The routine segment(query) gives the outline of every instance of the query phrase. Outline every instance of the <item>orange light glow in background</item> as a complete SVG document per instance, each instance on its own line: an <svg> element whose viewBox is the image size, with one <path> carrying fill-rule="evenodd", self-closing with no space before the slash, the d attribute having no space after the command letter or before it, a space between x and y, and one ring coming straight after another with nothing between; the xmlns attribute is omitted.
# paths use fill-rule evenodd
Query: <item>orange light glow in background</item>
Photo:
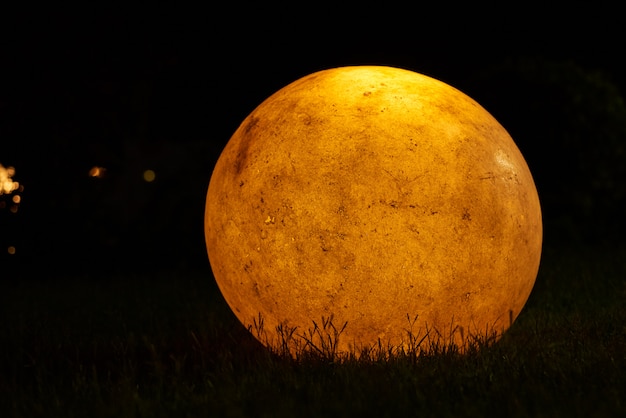
<svg viewBox="0 0 626 418"><path fill-rule="evenodd" d="M12 178L15 174L15 168L10 166L6 168L0 164L0 195L5 194L10 194L16 190L18 190L20 186L18 182L13 181Z"/></svg>
<svg viewBox="0 0 626 418"><path fill-rule="evenodd" d="M147 182L151 182L155 180L156 175L154 171L149 169L147 170L145 170L143 174L143 179Z"/></svg>
<svg viewBox="0 0 626 418"><path fill-rule="evenodd" d="M99 178L105 177L104 176L106 172L106 168L98 166L95 166L91 168L89 172L89 176Z"/></svg>
<svg viewBox="0 0 626 418"><path fill-rule="evenodd" d="M20 201L21 203L21 197L18 193L23 192L23 186L12 178L15 174L15 168L11 166L5 167L0 164L0 196L5 195L12 195L8 201L0 198L0 209L7 209L14 214L18 212ZM16 247L10 244L7 248L7 253L10 255L15 255L16 251Z"/></svg>
<svg viewBox="0 0 626 418"><path fill-rule="evenodd" d="M18 182L13 180L12 178L15 174L15 168L11 166L5 167L0 164L0 195L12 195L9 206L4 200L0 200L0 209L8 208L10 212L17 213L21 201L21 197L18 193L23 192L23 186Z"/></svg>

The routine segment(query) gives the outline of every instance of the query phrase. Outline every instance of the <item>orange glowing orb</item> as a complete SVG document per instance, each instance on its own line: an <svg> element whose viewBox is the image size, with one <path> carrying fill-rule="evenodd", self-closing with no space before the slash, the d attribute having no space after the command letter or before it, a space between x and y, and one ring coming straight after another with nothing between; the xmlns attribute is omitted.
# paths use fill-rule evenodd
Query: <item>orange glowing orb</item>
<svg viewBox="0 0 626 418"><path fill-rule="evenodd" d="M382 343L383 347L405 347L417 336L462 348L477 337L498 338L517 318L532 290L539 267L542 243L541 209L534 181L523 157L510 135L485 109L467 95L438 80L408 70L379 66L351 66L319 71L291 83L265 100L244 120L225 147L213 171L206 200L205 237L211 267L222 294L238 319L268 346L289 342L295 347L310 347L333 340L333 350L356 353Z"/></svg>

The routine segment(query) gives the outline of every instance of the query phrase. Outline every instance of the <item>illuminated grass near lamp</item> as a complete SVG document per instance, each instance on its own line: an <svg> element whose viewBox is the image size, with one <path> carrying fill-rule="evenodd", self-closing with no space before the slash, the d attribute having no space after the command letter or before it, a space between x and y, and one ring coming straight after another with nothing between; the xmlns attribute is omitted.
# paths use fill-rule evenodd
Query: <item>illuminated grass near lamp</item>
<svg viewBox="0 0 626 418"><path fill-rule="evenodd" d="M359 66L330 69L310 74L282 88L259 105L240 125L220 155L211 177L206 200L205 235L210 264L221 293L239 320L251 329L261 317L266 336L276 330L291 330L295 348L302 345L315 322L332 317L337 329L345 325L334 348L339 352L358 352L381 342L384 346L407 347L407 328L412 325L411 333L463 348L475 338L499 337L517 318L532 290L539 267L542 242L541 208L533 179L525 160L509 134L485 109L468 96L438 80L404 69L376 66ZM274 347L282 342L279 332L260 341Z"/></svg>

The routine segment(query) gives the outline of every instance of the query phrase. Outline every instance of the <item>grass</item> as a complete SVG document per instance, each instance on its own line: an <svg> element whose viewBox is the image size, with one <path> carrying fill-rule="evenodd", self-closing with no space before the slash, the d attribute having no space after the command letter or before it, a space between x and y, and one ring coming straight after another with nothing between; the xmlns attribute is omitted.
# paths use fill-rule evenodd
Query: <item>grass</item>
<svg viewBox="0 0 626 418"><path fill-rule="evenodd" d="M100 279L86 277L55 281L1 282L0 287L0 415L4 417L184 417L207 416L234 417L290 417L413 416L470 417L498 416L515 417L609 417L626 415L626 250L602 251L581 251L546 251L535 288L521 316L498 343L483 342L463 355L452 347L437 347L431 354L416 356L414 351L390 353L373 351L362 358L332 356L332 337L325 346L319 344L297 358L265 350L231 314L211 280L210 271L151 274ZM329 328L328 321L311 330L311 338L321 331L341 332L341 327Z"/></svg>

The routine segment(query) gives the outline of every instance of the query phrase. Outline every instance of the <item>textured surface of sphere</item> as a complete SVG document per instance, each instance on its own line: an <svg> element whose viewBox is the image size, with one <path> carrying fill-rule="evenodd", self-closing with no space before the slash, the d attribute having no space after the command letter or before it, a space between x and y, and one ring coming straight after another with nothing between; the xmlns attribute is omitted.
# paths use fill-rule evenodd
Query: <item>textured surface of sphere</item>
<svg viewBox="0 0 626 418"><path fill-rule="evenodd" d="M510 135L487 111L467 95L438 80L403 69L374 66L339 67L314 73L289 84L265 100L242 122L225 147L212 173L206 200L205 235L210 264L224 298L242 323L254 328L261 317L266 335L261 339L267 346L277 343L275 328L295 329L294 337L302 336L330 317L337 330L346 325L338 340L339 351L358 350L379 343L401 346L407 343L407 332L462 345L472 336L501 335L517 317L531 293L539 267L542 241L541 212L537 192L528 166Z"/></svg>

